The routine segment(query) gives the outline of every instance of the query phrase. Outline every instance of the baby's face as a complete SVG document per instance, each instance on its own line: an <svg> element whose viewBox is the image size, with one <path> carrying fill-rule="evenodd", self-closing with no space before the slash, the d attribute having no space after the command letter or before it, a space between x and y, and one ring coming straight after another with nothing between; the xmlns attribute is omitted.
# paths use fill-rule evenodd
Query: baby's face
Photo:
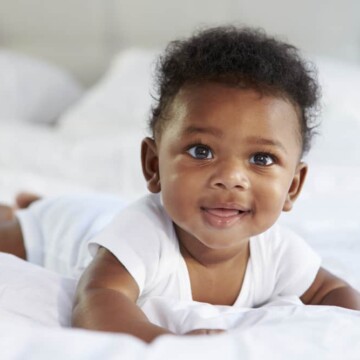
<svg viewBox="0 0 360 360"><path fill-rule="evenodd" d="M180 241L198 241L210 249L221 249L240 246L248 241L249 237L263 232L273 225L283 210L289 211L300 190L306 173L306 165L299 162L301 151L301 141L299 133L299 120L295 107L284 98L262 95L252 89L238 89L214 83L204 85L190 86L182 89L174 101L171 112L172 119L163 131L157 147L159 178L164 206L174 223Z"/></svg>

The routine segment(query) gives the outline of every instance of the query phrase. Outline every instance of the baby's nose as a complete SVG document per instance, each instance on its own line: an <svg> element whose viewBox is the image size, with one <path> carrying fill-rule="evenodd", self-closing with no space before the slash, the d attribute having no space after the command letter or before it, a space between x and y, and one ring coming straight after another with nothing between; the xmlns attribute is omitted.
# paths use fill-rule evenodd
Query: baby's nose
<svg viewBox="0 0 360 360"><path fill-rule="evenodd" d="M212 186L217 188L228 189L236 189L245 190L249 189L250 185L249 178L247 172L246 165L240 161L236 159L228 159L221 161L216 169L212 181Z"/></svg>

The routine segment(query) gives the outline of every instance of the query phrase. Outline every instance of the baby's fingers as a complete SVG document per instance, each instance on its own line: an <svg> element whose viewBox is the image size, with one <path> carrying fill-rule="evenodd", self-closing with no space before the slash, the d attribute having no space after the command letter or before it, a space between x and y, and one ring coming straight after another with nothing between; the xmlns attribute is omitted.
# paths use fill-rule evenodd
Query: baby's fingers
<svg viewBox="0 0 360 360"><path fill-rule="evenodd" d="M195 329L193 330L188 332L183 335L208 335L217 334L225 332L225 330L221 329Z"/></svg>

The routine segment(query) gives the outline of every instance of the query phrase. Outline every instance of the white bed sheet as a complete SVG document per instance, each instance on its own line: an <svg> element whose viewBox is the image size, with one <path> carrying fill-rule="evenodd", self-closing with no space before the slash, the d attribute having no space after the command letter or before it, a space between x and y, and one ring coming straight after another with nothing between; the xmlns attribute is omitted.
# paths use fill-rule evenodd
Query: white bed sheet
<svg viewBox="0 0 360 360"><path fill-rule="evenodd" d="M2 359L100 359L123 359L127 360L150 359L246 359L357 359L360 352L360 312L333 307L307 306L301 305L298 299L290 298L276 299L265 307L254 309L237 308L225 306L214 306L202 303L170 301L159 298L148 299L143 308L149 319L156 324L167 327L178 334L197 328L219 328L229 330L221 335L203 336L163 336L150 345L146 345L136 338L126 335L95 332L69 328L71 301L76 281L64 278L59 275L6 254L0 254L0 346ZM19 277L21 273L26 275Z"/></svg>
<svg viewBox="0 0 360 360"><path fill-rule="evenodd" d="M58 132L56 128L43 127L26 124L0 124L0 166L2 174L1 179L0 202L12 202L17 192L24 190L33 191L45 196L74 192L89 192L93 191L113 193L121 196L125 199L130 200L146 192L146 186L142 174L140 159L140 149L143 132L132 129L117 133L111 133L107 135L89 139L87 138L71 139Z"/></svg>
<svg viewBox="0 0 360 360"><path fill-rule="evenodd" d="M132 337L124 335L108 334L70 329L54 329L50 331L46 329L22 327L11 324L4 325L0 323L0 343L2 359L35 359L39 360L58 359L120 359L125 360L170 359L174 360L179 359L235 360L272 359L283 360L294 359L337 359L358 360L360 351L359 339L359 319L348 312L337 309L319 311L303 310L288 308L282 308L277 311L262 313L263 318L256 324L245 329L234 330L222 335L191 337L180 337L164 336L150 345L146 345L140 341ZM3 314L0 310L0 318L3 319Z"/></svg>

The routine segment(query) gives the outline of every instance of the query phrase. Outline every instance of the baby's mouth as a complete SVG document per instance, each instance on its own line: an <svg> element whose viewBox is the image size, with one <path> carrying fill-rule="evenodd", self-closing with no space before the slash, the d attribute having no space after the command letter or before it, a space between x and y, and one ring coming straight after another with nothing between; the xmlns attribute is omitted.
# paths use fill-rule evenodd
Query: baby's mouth
<svg viewBox="0 0 360 360"><path fill-rule="evenodd" d="M235 216L245 212L237 209L218 208L205 208L204 210L213 215L216 216L225 218Z"/></svg>
<svg viewBox="0 0 360 360"><path fill-rule="evenodd" d="M242 220L250 211L246 209L241 208L241 209L237 206L228 206L224 207L220 205L221 206L207 207L203 207L201 208L204 220L209 225L214 228L221 229L228 228L236 224L237 222Z"/></svg>

